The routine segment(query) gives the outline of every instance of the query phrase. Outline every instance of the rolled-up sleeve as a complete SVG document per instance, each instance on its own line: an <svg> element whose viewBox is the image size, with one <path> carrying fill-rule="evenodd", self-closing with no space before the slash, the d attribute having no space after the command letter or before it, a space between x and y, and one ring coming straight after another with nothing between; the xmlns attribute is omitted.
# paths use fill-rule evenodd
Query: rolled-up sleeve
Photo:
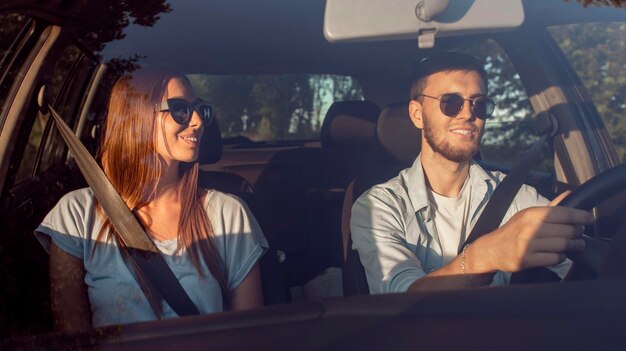
<svg viewBox="0 0 626 351"><path fill-rule="evenodd" d="M396 292L405 292L412 283L426 274L415 254L406 246L406 224L403 219L402 212L403 206L391 195L380 190L373 189L361 196L353 205L350 224L353 247L358 253L365 270L370 292L374 294Z"/></svg>
<svg viewBox="0 0 626 351"><path fill-rule="evenodd" d="M223 223L223 234L225 237L225 247L223 255L227 269L228 285L228 289L232 290L241 284L252 268L257 263L261 257L268 249L268 243L257 221L247 206L240 198L231 195L221 194L220 197L222 202L222 214L219 222Z"/></svg>
<svg viewBox="0 0 626 351"><path fill-rule="evenodd" d="M57 204L46 216L43 221L35 230L35 235L46 251L49 252L51 242L65 252L82 260L85 254L85 243L86 236L85 232L86 214L90 209L93 202L90 198L91 193L86 189L71 192L62 197Z"/></svg>

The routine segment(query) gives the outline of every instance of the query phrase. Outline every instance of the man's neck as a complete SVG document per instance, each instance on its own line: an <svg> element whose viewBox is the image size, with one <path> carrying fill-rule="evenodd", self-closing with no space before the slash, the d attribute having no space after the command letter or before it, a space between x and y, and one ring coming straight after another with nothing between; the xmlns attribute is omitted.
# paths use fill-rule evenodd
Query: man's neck
<svg viewBox="0 0 626 351"><path fill-rule="evenodd" d="M436 193L448 197L456 197L458 196L469 173L469 167L471 161L459 162L450 161L441 155L428 150L423 150L421 156L421 161L425 176L427 186Z"/></svg>

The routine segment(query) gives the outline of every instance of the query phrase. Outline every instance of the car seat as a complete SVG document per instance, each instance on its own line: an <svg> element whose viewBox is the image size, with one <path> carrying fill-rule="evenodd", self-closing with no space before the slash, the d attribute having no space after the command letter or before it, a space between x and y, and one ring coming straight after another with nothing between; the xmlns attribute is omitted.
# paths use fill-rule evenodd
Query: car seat
<svg viewBox="0 0 626 351"><path fill-rule="evenodd" d="M311 169L305 176L306 187L308 190L307 199L310 211L308 215L312 220L312 230L325 236L319 243L325 266L341 267L343 261L341 251L341 212L345 190L350 181L359 174L369 165L369 158L374 140L377 119L381 110L373 101L337 101L331 105L325 117L320 134L320 145L317 166L315 170Z"/></svg>
<svg viewBox="0 0 626 351"><path fill-rule="evenodd" d="M296 151L302 156L302 168L304 199L306 204L307 230L310 238L307 249L310 253L305 264L307 275L305 282L301 285L300 290L304 299L315 299L342 295L341 267L343 262L341 236L341 212L346 187L353 178L368 165L376 127L376 121L380 113L380 108L374 102L359 100L333 102L327 112L321 129L319 146L304 147Z"/></svg>
<svg viewBox="0 0 626 351"><path fill-rule="evenodd" d="M350 184L346 190L342 210L343 267L343 286L344 296L369 294L369 288L367 282L364 268L361 263L357 252L352 249L352 243L350 231L351 206L361 194L373 186L384 182L396 176L403 169L410 167L419 153L421 146L421 130L415 127L408 114L408 102L389 104L382 111L377 121L374 145L370 158L369 167L361 172Z"/></svg>
<svg viewBox="0 0 626 351"><path fill-rule="evenodd" d="M227 172L200 170L198 176L198 185L205 188L213 189L239 197L247 204L262 228L266 228L263 217L258 215L259 213L254 190L250 184L242 177L236 174ZM289 297L282 270L278 260L278 256L270 233L264 231L270 247L260 260L260 265L262 277L264 304L269 305L288 302ZM215 119L213 122L206 126L201 140L199 160L200 165L216 163L222 158L222 138L218 123Z"/></svg>

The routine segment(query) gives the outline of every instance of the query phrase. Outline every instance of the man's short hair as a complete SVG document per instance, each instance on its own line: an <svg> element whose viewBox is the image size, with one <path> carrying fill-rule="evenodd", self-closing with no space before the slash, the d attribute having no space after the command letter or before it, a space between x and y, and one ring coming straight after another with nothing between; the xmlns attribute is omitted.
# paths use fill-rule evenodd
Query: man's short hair
<svg viewBox="0 0 626 351"><path fill-rule="evenodd" d="M478 73L482 79L487 89L487 75L482 62L477 58L468 54L456 52L441 52L424 58L416 65L412 75L411 84L410 98L416 100L425 88L427 77L433 74L444 71L473 71Z"/></svg>

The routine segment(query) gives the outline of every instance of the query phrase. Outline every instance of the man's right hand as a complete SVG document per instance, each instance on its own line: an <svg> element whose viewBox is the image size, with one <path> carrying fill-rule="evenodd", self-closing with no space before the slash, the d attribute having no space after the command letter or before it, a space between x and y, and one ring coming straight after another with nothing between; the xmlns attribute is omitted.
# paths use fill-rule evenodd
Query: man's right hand
<svg viewBox="0 0 626 351"><path fill-rule="evenodd" d="M548 206L528 208L517 213L505 224L496 230L478 239L468 250L472 249L478 254L472 254L472 266L476 272L492 272L496 271L515 272L528 268L543 266L550 266L558 264L565 260L567 251L584 251L585 243L582 237L584 225L590 224L595 220L589 212L577 209L556 206L568 193L563 193L552 201Z"/></svg>

